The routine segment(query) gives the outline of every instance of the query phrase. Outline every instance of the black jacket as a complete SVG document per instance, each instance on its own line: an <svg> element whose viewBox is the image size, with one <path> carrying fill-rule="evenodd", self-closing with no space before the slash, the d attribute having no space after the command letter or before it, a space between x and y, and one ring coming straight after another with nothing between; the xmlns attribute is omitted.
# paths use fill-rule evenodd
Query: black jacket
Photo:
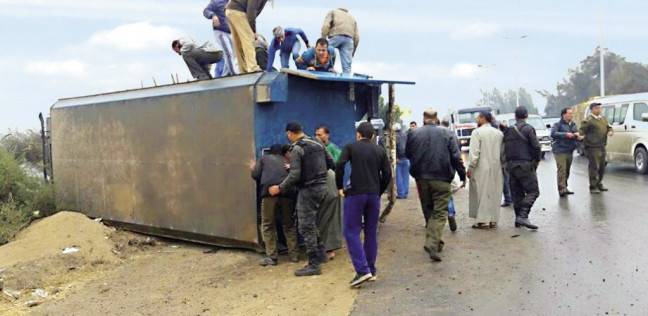
<svg viewBox="0 0 648 316"><path fill-rule="evenodd" d="M345 166L347 162L351 163L350 187L345 190L345 195L374 194L381 195L386 189L391 179L391 169L388 157L386 151L382 148L374 144L369 140L364 139L348 145L344 147L336 168L336 184L338 189L343 189L343 185Z"/></svg>
<svg viewBox="0 0 648 316"><path fill-rule="evenodd" d="M541 158L541 147L537 138L534 128L523 120L518 120L514 126L511 126L505 129L504 134L504 141L506 161L508 162L523 161L533 161L538 162ZM513 128L517 126L517 131Z"/></svg>
<svg viewBox="0 0 648 316"><path fill-rule="evenodd" d="M410 162L410 173L415 179L434 180L450 182L454 179L455 171L459 174L461 181L465 181L466 174L457 142L451 131L445 128L434 125L426 125L413 131L407 136L406 155Z"/></svg>
<svg viewBox="0 0 648 316"><path fill-rule="evenodd" d="M571 138L567 138L567 133L571 133L573 134L578 133L578 129L576 125L573 121L568 123L562 119L560 121L556 122L553 126L551 130L551 136L553 140L552 148L554 153L562 154L565 153L573 153L577 146L578 142L577 137Z"/></svg>
<svg viewBox="0 0 648 316"><path fill-rule="evenodd" d="M335 164L331 156L322 143L307 136L305 136L292 145L290 153L290 169L288 175L284 181L279 185L282 192L288 190L293 187L303 188L315 185L325 185L327 177L327 169L335 169Z"/></svg>
<svg viewBox="0 0 648 316"><path fill-rule="evenodd" d="M405 152L406 145L407 141L407 135L405 132L401 131L397 131L396 134L396 153L397 159L407 159Z"/></svg>
<svg viewBox="0 0 648 316"><path fill-rule="evenodd" d="M252 178L256 180L260 188L260 196L261 198L270 196L268 190L270 186L277 185L281 183L286 178L288 174L285 164L285 159L279 155L268 154L270 155L265 155L256 163L254 168L251 173Z"/></svg>

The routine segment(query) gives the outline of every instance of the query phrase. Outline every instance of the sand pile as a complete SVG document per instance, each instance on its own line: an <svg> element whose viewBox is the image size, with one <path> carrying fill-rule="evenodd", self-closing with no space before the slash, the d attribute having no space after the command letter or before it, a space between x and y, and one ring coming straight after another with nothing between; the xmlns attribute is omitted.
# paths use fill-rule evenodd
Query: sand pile
<svg viewBox="0 0 648 316"><path fill-rule="evenodd" d="M115 264L121 261L114 251L115 245L111 238L114 230L79 213L67 212L61 212L33 224L18 234L15 240L5 245L0 248L0 275L4 280L4 287L15 291L19 291L56 286L65 282L71 278L70 274L79 273L98 266Z"/></svg>

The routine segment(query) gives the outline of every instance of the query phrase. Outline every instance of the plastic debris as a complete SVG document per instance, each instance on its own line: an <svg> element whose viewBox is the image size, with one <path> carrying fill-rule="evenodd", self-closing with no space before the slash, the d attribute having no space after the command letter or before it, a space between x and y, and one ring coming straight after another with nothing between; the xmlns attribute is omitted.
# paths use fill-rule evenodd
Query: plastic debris
<svg viewBox="0 0 648 316"><path fill-rule="evenodd" d="M72 254L80 251L80 249L76 247L67 247L63 249L62 254Z"/></svg>
<svg viewBox="0 0 648 316"><path fill-rule="evenodd" d="M32 292L32 296L43 298L47 298L48 296L48 292L42 289L36 289Z"/></svg>

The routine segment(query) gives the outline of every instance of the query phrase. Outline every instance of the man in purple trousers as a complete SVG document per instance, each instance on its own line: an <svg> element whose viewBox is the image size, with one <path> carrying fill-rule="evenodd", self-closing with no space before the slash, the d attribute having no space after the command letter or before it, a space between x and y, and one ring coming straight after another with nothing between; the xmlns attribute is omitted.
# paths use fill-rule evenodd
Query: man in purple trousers
<svg viewBox="0 0 648 316"><path fill-rule="evenodd" d="M370 122L362 122L356 130L356 142L345 146L336 167L336 184L341 196L345 196L344 205L343 228L348 250L353 263L356 275L350 283L351 288L357 287L366 281L375 280L376 273L377 243L377 230L380 207L380 196L386 189L391 179L391 169L386 151L372 142L375 130ZM343 185L345 166L347 162L351 164L350 184L344 189ZM364 228L364 245L359 236Z"/></svg>

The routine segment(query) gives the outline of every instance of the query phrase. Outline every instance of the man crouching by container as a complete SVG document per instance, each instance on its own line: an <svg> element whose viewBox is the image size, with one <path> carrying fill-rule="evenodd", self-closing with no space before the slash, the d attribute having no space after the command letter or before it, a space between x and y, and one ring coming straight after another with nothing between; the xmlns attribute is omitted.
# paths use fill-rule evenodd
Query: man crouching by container
<svg viewBox="0 0 648 316"><path fill-rule="evenodd" d="M265 246L266 256L258 263L262 266L272 266L277 265L278 261L276 215L278 215L281 220L291 262L298 262L299 256L295 223L293 216L294 208L294 194L288 191L283 192L279 195L275 196L271 196L269 192L269 188L282 182L288 175L285 159L282 154L282 145L278 144L271 146L269 153L265 155L257 162L253 166L251 174L252 178L258 181L261 191L261 227L262 235Z"/></svg>
<svg viewBox="0 0 648 316"><path fill-rule="evenodd" d="M344 201L344 235L347 242L349 252L356 274L349 284L353 288L359 286L365 282L376 278L376 261L378 248L377 239L377 232L380 207L380 196L386 189L391 179L391 169L388 157L385 150L372 142L375 130L370 122L362 122L357 129L356 136L357 142L345 146L336 169L336 183L341 195L346 197ZM343 190L344 171L347 161L351 164L350 186ZM361 230L364 230L364 245L361 241Z"/></svg>
<svg viewBox="0 0 648 316"><path fill-rule="evenodd" d="M269 191L272 196L276 196L296 186L298 190L297 206L298 228L304 239L308 257L308 265L294 272L296 276L308 276L321 274L320 265L328 260L319 235L317 224L317 214L327 194L327 169L334 169L334 163L332 158L327 152L323 144L305 135L301 124L296 122L287 123L286 130L287 137L292 145L290 156L290 169L287 177L281 184L270 187Z"/></svg>

